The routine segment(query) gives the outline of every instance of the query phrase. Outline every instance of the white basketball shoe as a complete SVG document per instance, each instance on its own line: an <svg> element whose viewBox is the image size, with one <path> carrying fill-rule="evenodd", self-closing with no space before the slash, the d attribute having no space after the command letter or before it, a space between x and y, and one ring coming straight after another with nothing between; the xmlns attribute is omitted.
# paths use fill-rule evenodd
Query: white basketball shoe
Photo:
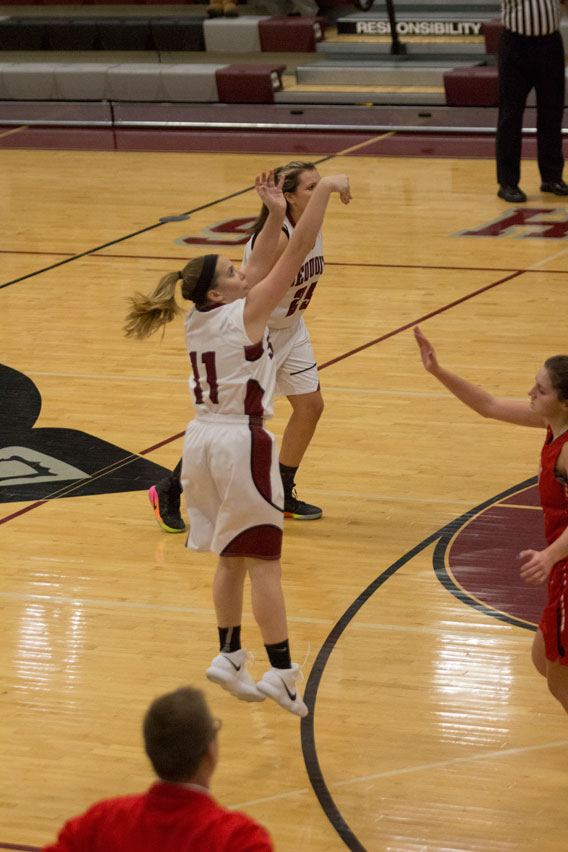
<svg viewBox="0 0 568 852"><path fill-rule="evenodd" d="M219 685L236 697L247 702L259 702L265 700L265 695L257 689L256 683L246 669L246 663L249 657L245 648L229 653L222 652L215 657L206 671L206 677L211 681Z"/></svg>
<svg viewBox="0 0 568 852"><path fill-rule="evenodd" d="M299 664L293 663L291 668L283 669L271 668L256 685L259 691L266 696L271 698L290 712L304 718L309 712L296 687L296 681L300 673Z"/></svg>

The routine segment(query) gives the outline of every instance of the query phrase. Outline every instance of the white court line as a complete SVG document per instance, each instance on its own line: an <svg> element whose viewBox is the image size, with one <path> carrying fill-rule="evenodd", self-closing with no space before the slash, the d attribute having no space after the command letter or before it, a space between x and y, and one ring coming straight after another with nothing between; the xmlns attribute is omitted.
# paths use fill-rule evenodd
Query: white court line
<svg viewBox="0 0 568 852"><path fill-rule="evenodd" d="M563 250L554 255L548 257L542 260L535 263L526 269L528 271L539 268L539 267L556 259L564 255L568 252L568 249L563 249Z"/></svg>
<svg viewBox="0 0 568 852"><path fill-rule="evenodd" d="M188 385L188 378L182 379L176 379L164 377L159 377L103 374L84 374L55 372L33 371L26 374L31 376L66 377L66 378L85 379L131 381L144 381L155 382L178 383Z"/></svg>
<svg viewBox="0 0 568 852"><path fill-rule="evenodd" d="M0 599L55 604L69 604L77 606L96 606L114 609L134 609L161 612L170 612L210 616L215 616L214 609L154 604L138 602L74 598L66 596L44 595L37 594L0 592ZM485 635L488 641L493 641L495 633L511 633L515 630L514 626L501 622L482 625L473 630L467 625L463 626L457 622L441 627L433 628L415 625L401 625L381 623L364 622L354 617L349 623L349 628L382 631L451 636L470 637L482 642ZM333 626L340 616L333 618L316 618L296 616L288 616L288 621L294 623ZM527 643L532 640L532 632L529 636L519 635L506 636L506 641L510 641ZM243 612L243 618L254 620L252 612Z"/></svg>
<svg viewBox="0 0 568 852"><path fill-rule="evenodd" d="M31 376L66 377L66 378L103 380L155 382L176 383L187 386L190 378L177 379L160 376L131 376L107 374L85 374L33 371L26 374ZM330 386L323 386L324 393L330 392L364 394L392 396L455 399L454 395L450 393L422 392L403 390L388 390L372 388L357 388ZM526 401L528 397L501 397L513 401Z"/></svg>
<svg viewBox="0 0 568 852"><path fill-rule="evenodd" d="M427 503L425 504L436 503L451 505L463 505L471 507L471 500L444 499L436 498L420 498L409 496L397 496L381 494L356 492L338 491L327 491L310 488L310 494L314 494L318 496L343 497L351 497L359 499L378 500L404 502Z"/></svg>
<svg viewBox="0 0 568 852"><path fill-rule="evenodd" d="M490 760L496 758L513 756L538 751L557 748L562 748L568 746L568 739L540 745L529 746L483 753L467 757L460 757L442 761L416 765L366 776L357 777L343 781L334 782L328 785L328 789L335 789L340 787L408 774L462 764L466 764L482 760ZM252 806L304 794L311 791L303 787L298 790L243 802L229 806L233 809Z"/></svg>
<svg viewBox="0 0 568 852"><path fill-rule="evenodd" d="M84 374L57 372L33 371L26 374L30 376L62 377L80 379L131 381L141 381L175 383L187 385L189 378L177 379L160 376L145 376L102 374ZM454 399L453 395L449 393L423 392L407 391L403 390L397 391L369 388L357 388L329 387L325 386L325 391L336 392L373 394L384 395L430 397Z"/></svg>

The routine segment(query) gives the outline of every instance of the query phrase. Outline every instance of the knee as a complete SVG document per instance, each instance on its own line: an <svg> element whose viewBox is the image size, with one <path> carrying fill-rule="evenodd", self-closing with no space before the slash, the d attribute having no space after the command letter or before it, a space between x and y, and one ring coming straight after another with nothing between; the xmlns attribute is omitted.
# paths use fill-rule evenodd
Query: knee
<svg viewBox="0 0 568 852"><path fill-rule="evenodd" d="M532 661L534 666L540 675L547 677L547 672L546 661L542 653L540 653L540 649L533 647L532 652Z"/></svg>
<svg viewBox="0 0 568 852"><path fill-rule="evenodd" d="M317 423L322 415L324 408L324 403L322 395L319 392L314 394L307 400L306 411L307 415L312 422Z"/></svg>
<svg viewBox="0 0 568 852"><path fill-rule="evenodd" d="M556 679L548 677L548 687L550 692L553 696L562 706L568 714L568 685L563 682L558 682Z"/></svg>

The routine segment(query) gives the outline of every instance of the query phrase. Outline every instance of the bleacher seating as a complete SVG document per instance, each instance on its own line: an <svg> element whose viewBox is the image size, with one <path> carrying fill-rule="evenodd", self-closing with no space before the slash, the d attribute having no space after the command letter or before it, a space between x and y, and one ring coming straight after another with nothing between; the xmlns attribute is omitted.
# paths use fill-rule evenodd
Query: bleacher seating
<svg viewBox="0 0 568 852"><path fill-rule="evenodd" d="M487 22L483 26L483 31L486 53L489 55L493 55L497 54L499 41L503 27L500 19L497 18Z"/></svg>
<svg viewBox="0 0 568 852"><path fill-rule="evenodd" d="M235 18L207 18L202 11L175 17L169 9L166 16L154 14L143 16L136 10L133 16L98 11L80 16L76 11L71 15L17 15L0 18L0 100L19 100L182 102L274 103L274 93L281 90L284 64L249 63L215 64L214 53L269 53L273 51L314 51L317 42L323 38L325 19L321 17L274 18L260 15L245 15ZM160 55L175 52L211 52L212 62L186 62L174 64ZM39 62L31 59L27 52L42 52ZM79 62L72 61L71 51L81 51ZM10 61L2 63L2 51L10 51ZM15 61L14 52L22 52L22 58ZM53 61L45 57L45 52L53 52Z"/></svg>
<svg viewBox="0 0 568 852"><path fill-rule="evenodd" d="M0 50L27 50L186 51L238 52L281 51L314 51L316 42L322 40L326 22L322 17L286 18L272 18L268 16L248 15L235 18L209 18L194 16L169 16L127 17L106 16L82 17L12 17L0 18Z"/></svg>
<svg viewBox="0 0 568 852"><path fill-rule="evenodd" d="M229 44L231 52L255 53L261 51L259 32L259 23L270 16L249 15L236 18L229 18L221 17L204 20L204 30L205 50L213 52L227 52Z"/></svg>
<svg viewBox="0 0 568 852"><path fill-rule="evenodd" d="M222 102L229 103L274 103L274 92L281 89L284 66L272 64L254 65L249 64L171 63L148 62L138 63L101 62L97 63L55 61L51 62L17 62L0 64L0 100L31 100L147 102L190 103Z"/></svg>
<svg viewBox="0 0 568 852"><path fill-rule="evenodd" d="M302 17L277 17L260 20L258 27L261 51L269 51L312 52L316 50L316 43L323 40L326 23L325 18L319 16L314 18Z"/></svg>
<svg viewBox="0 0 568 852"><path fill-rule="evenodd" d="M456 68L446 72L444 76L444 84L447 104L451 106L471 106L494 107L499 105L498 71L496 66L475 66L474 67Z"/></svg>
<svg viewBox="0 0 568 852"><path fill-rule="evenodd" d="M282 74L285 69L283 65L232 64L216 71L216 77L219 100L225 103L274 103L274 91L280 91L282 87Z"/></svg>

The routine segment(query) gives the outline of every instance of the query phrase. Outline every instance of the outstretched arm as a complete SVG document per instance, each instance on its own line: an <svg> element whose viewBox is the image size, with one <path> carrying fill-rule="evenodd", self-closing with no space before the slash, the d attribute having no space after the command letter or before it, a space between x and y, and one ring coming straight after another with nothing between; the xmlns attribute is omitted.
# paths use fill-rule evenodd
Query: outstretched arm
<svg viewBox="0 0 568 852"><path fill-rule="evenodd" d="M447 389L461 401L482 416L518 425L541 428L545 426L543 419L532 411L528 403L523 403L496 397L446 369L439 364L433 346L420 329L416 326L414 333L425 369L441 382Z"/></svg>
<svg viewBox="0 0 568 852"><path fill-rule="evenodd" d="M268 216L261 230L256 236L249 258L244 268L248 282L254 286L268 274L285 249L288 240L282 229L287 207L281 187L275 183L272 170L267 176L264 172L255 179L255 188L261 200L268 210Z"/></svg>
<svg viewBox="0 0 568 852"><path fill-rule="evenodd" d="M252 289L248 292L243 316L247 333L252 342L261 339L267 321L274 308L278 305L300 268L315 241L322 224L329 197L333 192L337 192L345 205L351 200L348 178L344 175L322 177L314 190L306 208L301 217L284 252L268 275Z"/></svg>

